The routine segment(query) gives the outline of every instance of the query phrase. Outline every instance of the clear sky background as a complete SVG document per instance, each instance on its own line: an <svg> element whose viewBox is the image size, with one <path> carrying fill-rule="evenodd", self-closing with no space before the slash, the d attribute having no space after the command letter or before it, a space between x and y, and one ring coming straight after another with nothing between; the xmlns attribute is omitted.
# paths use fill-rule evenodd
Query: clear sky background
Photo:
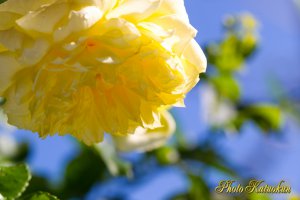
<svg viewBox="0 0 300 200"><path fill-rule="evenodd" d="M247 12L252 13L259 22L260 47L253 59L247 64L246 70L242 71L239 78L243 88L243 99L252 102L273 102L275 98L271 91L270 80L277 80L287 92L299 100L300 92L300 13L293 0L185 0L191 22L198 31L197 41L201 44L222 39L222 21L227 14L237 14ZM293 191L300 193L300 127L288 117L284 126L283 135L279 137L264 135L251 124L246 125L240 135L229 135L215 142L220 150L234 165L238 166L245 177L255 177L266 180L270 184L285 180L292 185ZM34 149L29 161L30 165L34 172L49 177L54 181L58 180L62 172L62 168L77 152L76 144L71 137L50 137L45 140L41 140L37 136L25 131L15 131L14 136L21 141L25 140L30 142ZM135 188L129 188L131 200L160 200L176 191L184 191L187 187L182 175L175 168L167 168L158 173L153 177L149 177L147 184L143 184ZM187 134L190 141L201 139L205 136L207 127L203 121L201 102L201 85L193 90L186 100L187 109L174 109L173 112L178 120L183 131ZM97 200L104 191L108 192L118 185L124 187L121 183L114 182L104 188L96 186L88 199ZM206 177L213 185L223 178L221 174L211 173ZM3 129L3 132L10 132Z"/></svg>

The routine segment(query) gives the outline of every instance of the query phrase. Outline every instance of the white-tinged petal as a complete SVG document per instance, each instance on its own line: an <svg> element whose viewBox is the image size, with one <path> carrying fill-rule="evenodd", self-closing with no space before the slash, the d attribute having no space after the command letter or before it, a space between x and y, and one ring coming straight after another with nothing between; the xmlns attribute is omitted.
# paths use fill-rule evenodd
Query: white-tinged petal
<svg viewBox="0 0 300 200"><path fill-rule="evenodd" d="M184 48L183 56L188 62L195 66L199 69L199 73L205 72L206 70L207 65L207 61L206 57L203 52L201 48L198 44L193 38L185 49Z"/></svg>
<svg viewBox="0 0 300 200"><path fill-rule="evenodd" d="M117 3L120 0L73 0L74 2L75 3L81 7L92 6L97 6L102 11L105 13L109 12Z"/></svg>
<svg viewBox="0 0 300 200"><path fill-rule="evenodd" d="M171 37L166 38L163 43L164 46L168 49L174 52L178 55L181 55L186 47L195 36L196 36L197 32L190 24L186 23L179 18L175 15L170 15L168 16L162 17L154 19L152 22L161 27L167 32L171 33Z"/></svg>
<svg viewBox="0 0 300 200"><path fill-rule="evenodd" d="M162 27L154 23L150 22L142 22L138 24L138 27L141 32L148 37L153 39L159 42L163 42L163 40L167 38L172 36L173 32L170 30L166 30Z"/></svg>
<svg viewBox="0 0 300 200"><path fill-rule="evenodd" d="M177 1L171 0L162 0L158 11L157 12L162 14L160 15L175 15L179 18L187 23L189 23L189 19L184 5L184 0L175 0Z"/></svg>
<svg viewBox="0 0 300 200"><path fill-rule="evenodd" d="M27 32L41 33L50 34L53 32L55 25L67 14L68 14L69 9L69 5L66 3L56 3L58 4L54 4L47 6L43 7L37 11L30 12L26 15L16 21L17 24L23 29Z"/></svg>
<svg viewBox="0 0 300 200"><path fill-rule="evenodd" d="M117 4L118 0L100 0L101 4L100 8L106 13L112 11L110 10L114 8L113 7Z"/></svg>
<svg viewBox="0 0 300 200"><path fill-rule="evenodd" d="M17 143L13 137L8 134L12 134L10 133L5 133L5 130L0 130L0 160L2 156L5 157L9 157L13 156L17 153L18 147ZM1 196L0 195L0 200L1 200Z"/></svg>
<svg viewBox="0 0 300 200"><path fill-rule="evenodd" d="M144 129L140 127L136 129L136 130L133 134L126 136L116 136L114 137L114 141L117 147L120 151L149 151L162 146L165 144L175 131L176 127L176 125L175 121L170 113L166 112L164 112L161 116L161 121L162 127L153 129L153 130L148 129Z"/></svg>
<svg viewBox="0 0 300 200"><path fill-rule="evenodd" d="M209 124L213 126L223 126L228 124L231 120L235 118L237 113L236 112L233 105L229 102L220 100L217 95L215 90L211 86L201 87L201 112L203 115L204 120Z"/></svg>
<svg viewBox="0 0 300 200"><path fill-rule="evenodd" d="M19 59L20 63L21 63L25 66L31 66L39 62L46 54L48 50L50 45L48 41L40 39L37 40L33 41L32 41L24 47L22 54Z"/></svg>
<svg viewBox="0 0 300 200"><path fill-rule="evenodd" d="M65 26L59 27L54 33L54 40L56 41L60 41L64 39L70 35L70 34L85 30L93 26L96 22L102 18L103 14L103 13L98 7L94 6L87 6L89 7L85 7L78 11L71 11L68 22Z"/></svg>
<svg viewBox="0 0 300 200"><path fill-rule="evenodd" d="M134 42L138 42L138 41L141 36L141 34L134 24L131 23L121 18L116 18L112 19L111 19L106 22L101 24L101 25L94 27L91 33L94 32L96 38L102 37L104 42L113 46L124 48L130 46L134 46L139 44Z"/></svg>
<svg viewBox="0 0 300 200"><path fill-rule="evenodd" d="M140 21L152 15L158 8L160 4L160 0L146 0L140 1L142 0L123 0L117 7L107 14L106 18L108 19L121 17L126 19L130 21Z"/></svg>

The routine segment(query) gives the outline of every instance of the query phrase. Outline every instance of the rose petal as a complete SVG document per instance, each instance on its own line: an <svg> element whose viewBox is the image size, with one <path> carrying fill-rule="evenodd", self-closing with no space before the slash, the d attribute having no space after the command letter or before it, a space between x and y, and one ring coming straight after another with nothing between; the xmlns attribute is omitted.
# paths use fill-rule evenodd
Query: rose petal
<svg viewBox="0 0 300 200"><path fill-rule="evenodd" d="M154 23L164 29L166 33L167 32L170 33L170 37L165 38L163 42L163 46L167 48L168 50L173 51L178 55L181 55L183 51L193 38L196 36L197 32L190 24L186 23L179 18L175 15L168 15L170 16L166 16L158 18L152 20L152 23ZM155 32L159 31L156 28Z"/></svg>
<svg viewBox="0 0 300 200"><path fill-rule="evenodd" d="M0 5L0 11L11 12L21 14L23 15L29 12L29 11L33 11L41 7L42 6L51 4L57 1L58 0L8 0L1 4Z"/></svg>
<svg viewBox="0 0 300 200"><path fill-rule="evenodd" d="M67 13L69 9L69 5L65 3L61 3L57 4L53 4L48 6L43 7L37 11L30 12L26 15L16 21L17 24L23 29L27 32L34 32L41 33L50 34L53 32L54 28L57 24Z"/></svg>
<svg viewBox="0 0 300 200"><path fill-rule="evenodd" d="M115 143L117 147L120 151L131 151L135 150L140 151L149 151L162 146L165 144L175 131L176 127L176 123L171 114L166 111L162 113L161 118L161 127L152 130L150 129L137 128L135 132L133 134L126 136L116 136L113 138Z"/></svg>
<svg viewBox="0 0 300 200"><path fill-rule="evenodd" d="M0 31L2 30L6 30L12 28L15 24L16 18L17 20L20 16L19 14L8 12L0 12Z"/></svg>
<svg viewBox="0 0 300 200"><path fill-rule="evenodd" d="M36 40L32 41L31 41L27 44L24 47L24 49L19 59L20 63L21 63L25 66L31 66L39 62L46 54L49 48L49 42L45 40L41 39Z"/></svg>
<svg viewBox="0 0 300 200"><path fill-rule="evenodd" d="M4 95L2 93L10 84L15 73L19 71L22 67L17 61L13 54L7 52L3 52L1 53L0 54L0 64L1 62L0 69L0 75L1 73L0 80L0 96Z"/></svg>
<svg viewBox="0 0 300 200"><path fill-rule="evenodd" d="M103 15L103 13L98 7L94 6L87 6L89 7L85 7L78 11L71 11L68 22L65 26L59 27L54 33L54 40L56 41L60 41L64 39L70 35L71 33L75 33L80 31L85 30L93 26Z"/></svg>
<svg viewBox="0 0 300 200"><path fill-rule="evenodd" d="M201 48L195 40L194 39L190 41L190 42L184 50L183 55L183 56L187 61L195 66L199 69L199 73L205 72L206 70L207 65L207 61L206 57L203 52Z"/></svg>
<svg viewBox="0 0 300 200"><path fill-rule="evenodd" d="M189 23L189 19L184 5L184 0L176 0L176 2L173 1L175 0L162 0L161 3L161 4L157 12L160 13L155 15L159 15L163 16L170 15L175 15L180 19L187 23Z"/></svg>
<svg viewBox="0 0 300 200"><path fill-rule="evenodd" d="M18 31L14 29L8 29L10 30L0 31L0 44L4 46L7 49L11 51L15 51L20 49L21 48L25 37L24 34L23 34Z"/></svg>
<svg viewBox="0 0 300 200"><path fill-rule="evenodd" d="M130 21L140 21L144 19L153 14L158 8L160 4L160 0L142 0L144 1L138 0L124 0L124 1L109 13L106 15L107 19L122 17Z"/></svg>

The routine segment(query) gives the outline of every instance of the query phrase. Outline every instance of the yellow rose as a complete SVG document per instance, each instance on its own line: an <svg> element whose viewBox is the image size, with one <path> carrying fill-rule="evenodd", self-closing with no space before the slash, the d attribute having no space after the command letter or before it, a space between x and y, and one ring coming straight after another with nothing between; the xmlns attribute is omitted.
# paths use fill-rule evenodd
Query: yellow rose
<svg viewBox="0 0 300 200"><path fill-rule="evenodd" d="M194 39L197 31L190 25L182 0L40 0L9 0L0 5L0 95L7 100L3 108L8 117L8 122L20 128L38 132L41 137L58 133L60 135L71 134L86 143L90 144L101 141L105 132L115 135L126 135L133 132L139 127L146 129L154 129L162 126L160 122L160 113L171 106L182 106L184 97L198 81L199 73L204 72L206 67L206 60L200 48Z"/></svg>

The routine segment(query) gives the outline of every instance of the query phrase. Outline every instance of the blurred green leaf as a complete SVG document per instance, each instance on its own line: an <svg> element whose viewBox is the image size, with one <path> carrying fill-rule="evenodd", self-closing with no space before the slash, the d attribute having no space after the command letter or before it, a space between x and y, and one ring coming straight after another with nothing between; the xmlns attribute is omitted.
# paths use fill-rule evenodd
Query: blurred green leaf
<svg viewBox="0 0 300 200"><path fill-rule="evenodd" d="M191 200L188 198L190 198L188 194L178 194L180 195L176 195L169 198L171 200Z"/></svg>
<svg viewBox="0 0 300 200"><path fill-rule="evenodd" d="M173 200L209 200L211 199L211 195L209 187L207 185L201 176L196 176L192 174L189 174L187 175L190 183L190 187L188 192L183 194L179 194L171 197L168 199Z"/></svg>
<svg viewBox="0 0 300 200"><path fill-rule="evenodd" d="M105 169L105 164L102 160L97 151L96 152L93 148L82 145L81 151L78 156L73 159L68 165L65 172L64 178L64 182L59 195L62 199L65 199L73 197L81 198L90 190L92 186L100 180L104 179L105 172L107 172L106 167Z"/></svg>
<svg viewBox="0 0 300 200"><path fill-rule="evenodd" d="M235 174L235 172L227 166L223 158L219 155L216 152L213 148L202 146L204 147L200 147L189 149L180 149L180 156L182 159L191 160L195 160L204 164L209 167L215 168L216 169L226 174L234 176Z"/></svg>
<svg viewBox="0 0 300 200"><path fill-rule="evenodd" d="M53 194L55 193L51 187L47 179L45 178L34 175L33 175L30 181L29 180L29 185L26 190L23 194L23 196L35 193L37 191L45 191L49 192Z"/></svg>
<svg viewBox="0 0 300 200"><path fill-rule="evenodd" d="M224 25L225 29L229 30L233 30L237 24L238 22L238 21L237 17L232 15L228 15L223 22L223 27Z"/></svg>
<svg viewBox="0 0 300 200"><path fill-rule="evenodd" d="M244 64L245 60L249 58L255 51L257 47L256 25L256 21L252 15L246 14L235 16L230 16L226 19L224 24L226 29L226 35L222 41L216 43L212 43L208 44L205 48L208 59L208 63L215 66L217 70L224 72L234 72L240 69Z"/></svg>
<svg viewBox="0 0 300 200"><path fill-rule="evenodd" d="M272 200L272 198L267 195L263 194L254 193L249 195L249 200Z"/></svg>
<svg viewBox="0 0 300 200"><path fill-rule="evenodd" d="M289 200L300 200L300 197L298 196L293 195L293 196L290 197Z"/></svg>
<svg viewBox="0 0 300 200"><path fill-rule="evenodd" d="M244 58L247 58L252 55L255 51L257 47L257 41L256 37L252 34L247 34L241 39L240 43L240 47L239 48L241 53Z"/></svg>
<svg viewBox="0 0 300 200"><path fill-rule="evenodd" d="M239 84L235 78L234 80L234 76L229 74L223 74L221 75L212 77L210 80L216 90L220 96L228 99L232 101L237 101L240 97L240 89Z"/></svg>
<svg viewBox="0 0 300 200"><path fill-rule="evenodd" d="M18 164L18 165L14 165L0 166L0 194L2 194L7 200L18 198L26 188L31 177L30 172L26 164Z"/></svg>
<svg viewBox="0 0 300 200"><path fill-rule="evenodd" d="M198 199L209 200L211 199L210 195L210 191L209 188L205 182L202 178L201 176L197 176L193 175L190 174L189 176L190 184L191 184L189 193L190 197L191 200Z"/></svg>
<svg viewBox="0 0 300 200"><path fill-rule="evenodd" d="M237 117L233 122L235 126L239 129L245 121L251 120L252 121L264 131L267 132L279 130L281 126L282 122L282 115L280 110L278 106L271 105L265 104L257 104L259 105L255 105L245 106L241 108L240 107L239 113Z"/></svg>
<svg viewBox="0 0 300 200"><path fill-rule="evenodd" d="M37 193L30 194L25 196L19 199L22 200L59 200L58 198L48 193L44 192L35 192Z"/></svg>
<svg viewBox="0 0 300 200"><path fill-rule="evenodd" d="M224 71L235 71L240 69L244 62L244 59L239 50L238 45L239 47L239 42L238 38L234 35L231 35L218 44L211 44L206 47L206 51L208 56L208 62L218 68L219 70Z"/></svg>
<svg viewBox="0 0 300 200"><path fill-rule="evenodd" d="M8 0L0 0L0 4L1 4L7 1Z"/></svg>
<svg viewBox="0 0 300 200"><path fill-rule="evenodd" d="M219 43L214 43L210 44L205 48L208 56L208 62L214 66L221 71L229 72L233 72L239 70L244 64L245 60L251 56L255 51L257 44L256 38L253 34L248 34L242 38L239 38L235 33L230 33L224 40Z"/></svg>
<svg viewBox="0 0 300 200"><path fill-rule="evenodd" d="M273 130L277 130L280 128L282 120L281 112L278 106L266 105L256 105L248 108L246 112L247 112L247 114L251 116L251 117L263 130L268 131Z"/></svg>
<svg viewBox="0 0 300 200"><path fill-rule="evenodd" d="M178 151L174 147L166 146L161 148L160 148L155 151L155 154L157 159L160 164L165 165L175 164L180 159Z"/></svg>
<svg viewBox="0 0 300 200"><path fill-rule="evenodd" d="M258 28L256 19L250 14L248 13L242 13L244 14L233 16L229 16L225 21L225 27L228 31L229 34L233 34L234 35L239 39L239 43L237 47L242 56L246 59L254 53L256 49L257 45L257 39L256 32L257 28Z"/></svg>

